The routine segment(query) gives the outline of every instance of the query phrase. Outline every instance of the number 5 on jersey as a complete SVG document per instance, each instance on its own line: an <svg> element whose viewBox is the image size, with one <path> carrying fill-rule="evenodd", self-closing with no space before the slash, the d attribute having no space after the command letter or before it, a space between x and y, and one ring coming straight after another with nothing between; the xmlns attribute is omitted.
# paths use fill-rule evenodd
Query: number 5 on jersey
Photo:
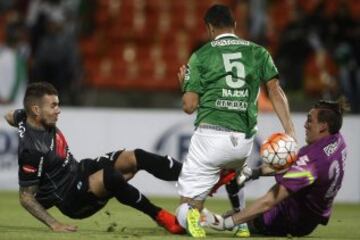
<svg viewBox="0 0 360 240"><path fill-rule="evenodd" d="M238 61L242 58L242 54L240 52L236 53L225 53L222 55L224 64L225 70L228 73L233 73L234 67L235 69L235 76L237 77L233 77L233 74L229 74L225 76L226 84L231 88L241 88L245 83L245 68L242 62Z"/></svg>

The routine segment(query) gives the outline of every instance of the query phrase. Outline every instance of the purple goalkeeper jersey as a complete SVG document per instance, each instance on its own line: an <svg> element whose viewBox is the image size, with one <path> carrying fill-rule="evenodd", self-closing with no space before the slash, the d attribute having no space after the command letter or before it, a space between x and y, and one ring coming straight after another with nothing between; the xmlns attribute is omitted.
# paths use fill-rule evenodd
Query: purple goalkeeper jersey
<svg viewBox="0 0 360 240"><path fill-rule="evenodd" d="M297 219L303 219L304 215L313 218L318 219L320 224L327 224L329 218L331 214L332 204L337 193L341 186L344 174L345 161L346 155L346 144L342 135L338 133L323 138L312 144L305 146L299 150L298 158L294 165L290 167L288 171L283 174L276 175L277 183L284 186L292 195L276 206L283 214L287 216L288 220L296 222Z"/></svg>

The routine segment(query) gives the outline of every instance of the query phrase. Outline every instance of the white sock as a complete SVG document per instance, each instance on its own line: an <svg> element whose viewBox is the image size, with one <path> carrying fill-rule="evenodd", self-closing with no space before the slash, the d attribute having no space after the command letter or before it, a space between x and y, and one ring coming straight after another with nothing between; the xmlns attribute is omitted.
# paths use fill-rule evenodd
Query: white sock
<svg viewBox="0 0 360 240"><path fill-rule="evenodd" d="M246 207L245 194L245 189L243 188L239 190L238 195L239 199L240 211L244 209Z"/></svg>
<svg viewBox="0 0 360 240"><path fill-rule="evenodd" d="M179 223L182 227L186 229L187 225L187 213L190 207L187 203L183 203L177 208L176 212L176 216Z"/></svg>

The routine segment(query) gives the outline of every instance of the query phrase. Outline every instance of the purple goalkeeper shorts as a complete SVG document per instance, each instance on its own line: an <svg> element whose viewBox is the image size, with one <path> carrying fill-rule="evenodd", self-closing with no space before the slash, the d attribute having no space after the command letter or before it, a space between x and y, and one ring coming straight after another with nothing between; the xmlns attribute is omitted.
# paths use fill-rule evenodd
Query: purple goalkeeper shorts
<svg viewBox="0 0 360 240"><path fill-rule="evenodd" d="M304 236L309 234L316 228L320 221L315 217L309 215L301 214L297 213L297 214L287 212L276 206L267 212L254 219L251 225L252 233L256 234L260 234L272 236L285 236L289 235L296 236Z"/></svg>

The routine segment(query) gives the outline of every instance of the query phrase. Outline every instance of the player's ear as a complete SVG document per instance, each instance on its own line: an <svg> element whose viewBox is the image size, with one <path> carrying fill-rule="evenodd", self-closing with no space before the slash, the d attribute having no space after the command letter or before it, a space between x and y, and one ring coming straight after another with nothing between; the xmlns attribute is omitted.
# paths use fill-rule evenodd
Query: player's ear
<svg viewBox="0 0 360 240"><path fill-rule="evenodd" d="M33 111L34 116L40 116L40 106L35 104L34 103L31 107L32 113Z"/></svg>
<svg viewBox="0 0 360 240"><path fill-rule="evenodd" d="M208 22L207 26L210 32L213 32L213 26L209 23Z"/></svg>
<svg viewBox="0 0 360 240"><path fill-rule="evenodd" d="M323 133L328 131L329 129L328 123L324 122L319 123L320 127L319 125L320 131L320 133Z"/></svg>
<svg viewBox="0 0 360 240"><path fill-rule="evenodd" d="M215 33L214 28L211 24L207 24L207 28L209 36L212 38L213 37Z"/></svg>

